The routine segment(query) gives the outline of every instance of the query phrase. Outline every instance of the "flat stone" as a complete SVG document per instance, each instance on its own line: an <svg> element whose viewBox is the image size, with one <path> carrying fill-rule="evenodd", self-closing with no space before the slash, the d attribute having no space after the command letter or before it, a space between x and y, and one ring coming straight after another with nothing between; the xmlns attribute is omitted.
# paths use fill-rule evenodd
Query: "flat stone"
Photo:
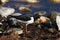
<svg viewBox="0 0 60 40"><path fill-rule="evenodd" d="M22 7L24 6L20 7L19 6L19 11L22 12L31 12L31 9L27 7Z"/></svg>
<svg viewBox="0 0 60 40"><path fill-rule="evenodd" d="M12 8L2 7L0 9L0 15L1 13L2 17L6 17L14 13L15 11L16 10Z"/></svg>
<svg viewBox="0 0 60 40"><path fill-rule="evenodd" d="M60 0L48 0L52 3L60 3Z"/></svg>
<svg viewBox="0 0 60 40"><path fill-rule="evenodd" d="M12 14L12 16L19 16L23 14L20 13L16 13Z"/></svg>

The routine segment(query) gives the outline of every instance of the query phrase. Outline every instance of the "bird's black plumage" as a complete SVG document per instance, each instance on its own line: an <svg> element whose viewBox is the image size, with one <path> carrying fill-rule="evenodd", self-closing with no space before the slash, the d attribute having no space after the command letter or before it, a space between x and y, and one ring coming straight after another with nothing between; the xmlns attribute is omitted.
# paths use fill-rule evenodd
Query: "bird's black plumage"
<svg viewBox="0 0 60 40"><path fill-rule="evenodd" d="M15 18L19 20L26 21L31 20L30 16L31 17L33 16L29 14L26 14L26 15L14 16L11 15L10 17Z"/></svg>

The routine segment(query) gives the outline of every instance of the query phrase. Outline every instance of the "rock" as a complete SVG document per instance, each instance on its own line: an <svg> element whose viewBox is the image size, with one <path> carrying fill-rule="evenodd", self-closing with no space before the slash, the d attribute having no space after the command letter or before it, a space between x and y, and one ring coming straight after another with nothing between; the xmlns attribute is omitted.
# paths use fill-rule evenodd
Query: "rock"
<svg viewBox="0 0 60 40"><path fill-rule="evenodd" d="M23 34L23 30L17 28L13 28L13 32L14 30L16 35L17 32L19 34Z"/></svg>
<svg viewBox="0 0 60 40"><path fill-rule="evenodd" d="M12 32L9 37L11 38L8 39L13 40L18 40L19 37L18 33L16 34L13 32Z"/></svg>
<svg viewBox="0 0 60 40"><path fill-rule="evenodd" d="M51 21L55 21L56 19L56 15L57 17L58 12L54 11L52 11L50 15L50 17Z"/></svg>
<svg viewBox="0 0 60 40"><path fill-rule="evenodd" d="M0 21L0 26L2 26L3 25Z"/></svg>
<svg viewBox="0 0 60 40"><path fill-rule="evenodd" d="M8 36L3 36L2 35L1 40L8 40L7 37Z"/></svg>
<svg viewBox="0 0 60 40"><path fill-rule="evenodd" d="M9 1L7 0L0 0L0 5L4 4Z"/></svg>
<svg viewBox="0 0 60 40"><path fill-rule="evenodd" d="M2 32L3 31L0 31L0 35Z"/></svg>
<svg viewBox="0 0 60 40"><path fill-rule="evenodd" d="M60 15L57 15L56 17L56 21L58 28L59 32L60 30Z"/></svg>
<svg viewBox="0 0 60 40"><path fill-rule="evenodd" d="M39 24L41 23L37 20L36 19L35 24Z"/></svg>
<svg viewBox="0 0 60 40"><path fill-rule="evenodd" d="M48 0L52 3L60 3L60 0Z"/></svg>
<svg viewBox="0 0 60 40"><path fill-rule="evenodd" d="M23 14L20 13L16 13L12 14L12 16L19 16Z"/></svg>
<svg viewBox="0 0 60 40"><path fill-rule="evenodd" d="M15 11L16 10L12 8L2 7L0 9L0 15L2 15L2 17L6 17L14 13Z"/></svg>
<svg viewBox="0 0 60 40"><path fill-rule="evenodd" d="M39 16L44 16L46 13L46 11L39 11L34 13L35 20L39 18L41 17Z"/></svg>
<svg viewBox="0 0 60 40"><path fill-rule="evenodd" d="M49 28L48 31L51 33L55 33L57 31L53 28Z"/></svg>
<svg viewBox="0 0 60 40"><path fill-rule="evenodd" d="M60 40L60 38L55 39L58 40Z"/></svg>
<svg viewBox="0 0 60 40"><path fill-rule="evenodd" d="M23 0L22 2L33 4L34 3L38 3L40 1L36 0Z"/></svg>
<svg viewBox="0 0 60 40"><path fill-rule="evenodd" d="M26 7L19 7L19 11L22 12L31 12L31 9Z"/></svg>
<svg viewBox="0 0 60 40"><path fill-rule="evenodd" d="M39 1L35 0L25 0L29 3L37 3Z"/></svg>
<svg viewBox="0 0 60 40"><path fill-rule="evenodd" d="M46 11L39 11L34 13L36 15L37 15L41 16L46 14Z"/></svg>
<svg viewBox="0 0 60 40"><path fill-rule="evenodd" d="M49 21L50 21L50 19L46 17L42 16L41 17L37 19L40 23L45 23Z"/></svg>

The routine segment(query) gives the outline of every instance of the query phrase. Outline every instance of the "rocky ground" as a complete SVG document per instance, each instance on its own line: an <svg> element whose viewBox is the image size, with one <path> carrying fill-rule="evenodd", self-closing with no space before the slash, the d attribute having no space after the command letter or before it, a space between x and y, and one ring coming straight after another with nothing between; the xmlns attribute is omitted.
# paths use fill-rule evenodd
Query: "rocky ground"
<svg viewBox="0 0 60 40"><path fill-rule="evenodd" d="M39 26L41 25L36 26L32 25L29 25L28 30L28 31L22 34L18 35L18 32L16 35L14 32L10 32L12 33L5 35L7 34L0 34L1 36L0 35L0 40L60 40L60 32L55 30L54 28L45 28L43 29ZM23 26L22 29L24 29Z"/></svg>

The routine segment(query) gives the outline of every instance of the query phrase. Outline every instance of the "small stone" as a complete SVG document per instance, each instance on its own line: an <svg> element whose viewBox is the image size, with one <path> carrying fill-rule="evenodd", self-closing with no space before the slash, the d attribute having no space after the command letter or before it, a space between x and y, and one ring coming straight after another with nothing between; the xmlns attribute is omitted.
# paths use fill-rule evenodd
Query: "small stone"
<svg viewBox="0 0 60 40"><path fill-rule="evenodd" d="M37 19L40 23L45 23L49 21L50 21L50 19L46 17L42 16L41 17Z"/></svg>
<svg viewBox="0 0 60 40"><path fill-rule="evenodd" d="M0 5L4 4L9 1L7 0L0 0Z"/></svg>
<svg viewBox="0 0 60 40"><path fill-rule="evenodd" d="M33 13L36 15L41 15L41 16L46 14L46 11L40 11Z"/></svg>
<svg viewBox="0 0 60 40"><path fill-rule="evenodd" d="M60 0L48 0L52 3L60 3Z"/></svg>
<svg viewBox="0 0 60 40"><path fill-rule="evenodd" d="M31 12L31 9L26 7L19 7L19 11L22 12Z"/></svg>
<svg viewBox="0 0 60 40"><path fill-rule="evenodd" d="M22 2L30 3L31 4L40 2L37 0L23 0Z"/></svg>

